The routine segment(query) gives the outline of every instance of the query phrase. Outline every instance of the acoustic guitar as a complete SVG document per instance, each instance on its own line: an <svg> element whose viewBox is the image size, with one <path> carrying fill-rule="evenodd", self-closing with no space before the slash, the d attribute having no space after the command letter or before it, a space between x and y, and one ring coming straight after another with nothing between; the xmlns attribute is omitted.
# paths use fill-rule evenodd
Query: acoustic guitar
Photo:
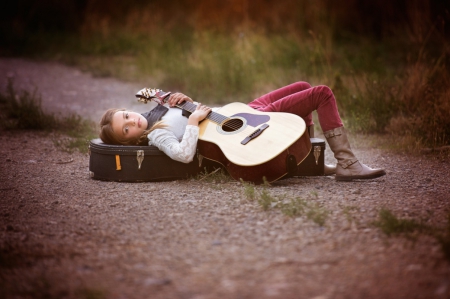
<svg viewBox="0 0 450 299"><path fill-rule="evenodd" d="M311 149L310 138L305 134L306 128L304 120L300 117L294 114L278 112L261 112L254 109L245 104L235 102L225 105L216 111L212 111L199 125L199 135L198 148L200 164L203 157L204 158L217 162L224 166L234 179L248 181L258 184L266 181L270 183L296 172L296 168L307 156ZM168 94L156 89L145 88L136 94L140 101L154 100L164 104L164 98L168 99ZM198 105L188 102L184 102L175 106L192 113Z"/></svg>

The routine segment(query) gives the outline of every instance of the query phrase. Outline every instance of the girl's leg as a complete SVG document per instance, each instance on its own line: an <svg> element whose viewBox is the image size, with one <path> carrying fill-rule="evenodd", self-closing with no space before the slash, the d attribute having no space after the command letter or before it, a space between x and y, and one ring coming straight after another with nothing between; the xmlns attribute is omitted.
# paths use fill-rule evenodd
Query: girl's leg
<svg viewBox="0 0 450 299"><path fill-rule="evenodd" d="M338 162L336 169L336 180L370 179L385 175L384 169L373 169L359 162L353 153L349 144L346 133L339 115L335 98L331 90L326 86L316 86L286 96L280 99L273 101L264 101L266 105L257 107L257 110L271 112L287 112L295 114L303 118L307 126L310 125L305 118L311 115L312 111L316 110L318 114L320 124L328 143Z"/></svg>
<svg viewBox="0 0 450 299"><path fill-rule="evenodd" d="M266 106L272 103L289 95L311 88L310 83L300 81L283 87L268 93L252 101L248 105L255 109Z"/></svg>
<svg viewBox="0 0 450 299"><path fill-rule="evenodd" d="M254 100L248 104L251 107L258 110L261 110L272 103L277 101L283 98L301 91L307 90L312 87L308 82L299 81L283 87L266 94ZM312 115L311 113L308 115L302 116L307 126L313 125Z"/></svg>
<svg viewBox="0 0 450 299"><path fill-rule="evenodd" d="M264 103L265 105L256 107L259 111L274 112L286 112L295 114L303 118L307 126L312 125L312 119L311 115L312 111L317 110L320 124L323 131L327 131L339 127L343 126L337 107L336 100L330 88L326 86L315 86L286 96L274 101L270 101L273 97L261 98L265 101L259 101L260 104ZM252 101L251 106L255 103Z"/></svg>

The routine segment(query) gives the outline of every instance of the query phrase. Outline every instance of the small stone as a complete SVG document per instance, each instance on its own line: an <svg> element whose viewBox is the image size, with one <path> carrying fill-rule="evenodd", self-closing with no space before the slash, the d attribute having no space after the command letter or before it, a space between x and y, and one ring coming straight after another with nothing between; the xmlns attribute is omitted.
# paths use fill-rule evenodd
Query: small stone
<svg viewBox="0 0 450 299"><path fill-rule="evenodd" d="M406 267L406 271L417 271L422 269L422 266L419 264L411 264Z"/></svg>
<svg viewBox="0 0 450 299"><path fill-rule="evenodd" d="M218 246L222 245L222 242L218 240L214 240L212 243L213 246Z"/></svg>
<svg viewBox="0 0 450 299"><path fill-rule="evenodd" d="M158 279L154 278L147 278L144 282L145 285L147 286L162 285L166 285L171 283L171 280L167 278Z"/></svg>

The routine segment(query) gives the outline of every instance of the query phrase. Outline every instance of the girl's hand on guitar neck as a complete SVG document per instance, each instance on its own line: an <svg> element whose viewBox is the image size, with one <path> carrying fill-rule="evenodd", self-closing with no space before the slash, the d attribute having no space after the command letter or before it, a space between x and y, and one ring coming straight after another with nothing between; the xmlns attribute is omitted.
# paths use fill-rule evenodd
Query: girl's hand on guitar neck
<svg viewBox="0 0 450 299"><path fill-rule="evenodd" d="M199 103L196 108L196 109L189 117L188 121L188 125L191 125L198 126L199 122L206 118L209 113L211 112L211 108L208 107Z"/></svg>
<svg viewBox="0 0 450 299"><path fill-rule="evenodd" d="M181 93L177 93L179 92L171 94L169 99L168 102L171 108L172 107L173 107L186 101L187 102L191 102L192 104L193 100L191 98Z"/></svg>

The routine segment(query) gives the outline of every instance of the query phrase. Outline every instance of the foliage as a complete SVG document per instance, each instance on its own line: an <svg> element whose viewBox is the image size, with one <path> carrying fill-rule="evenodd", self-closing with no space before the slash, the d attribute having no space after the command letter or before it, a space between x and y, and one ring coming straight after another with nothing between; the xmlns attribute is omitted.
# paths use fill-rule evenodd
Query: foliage
<svg viewBox="0 0 450 299"><path fill-rule="evenodd" d="M246 182L241 179L242 180L240 180L244 188L244 194L247 199L247 200L251 200L251 201L255 200L257 195L255 191L254 185L250 183Z"/></svg>
<svg viewBox="0 0 450 299"><path fill-rule="evenodd" d="M410 234L417 231L423 231L428 229L427 226L412 219L400 219L395 216L390 210L384 209L379 210L379 220L374 223L374 225L380 228L385 234L390 235L406 234Z"/></svg>
<svg viewBox="0 0 450 299"><path fill-rule="evenodd" d="M270 195L270 194L265 187L259 194L258 203L265 211L271 208L273 203L276 201L275 198Z"/></svg>
<svg viewBox="0 0 450 299"><path fill-rule="evenodd" d="M374 222L373 224L381 229L388 236L403 236L411 237L414 233L416 236L423 235L427 235L435 238L440 245L444 255L450 262L450 213L447 214L447 222L445 227L443 228L424 224L423 222L419 222L413 219L407 219L399 218L393 214L390 210L384 208L379 211L379 220Z"/></svg>
<svg viewBox="0 0 450 299"><path fill-rule="evenodd" d="M0 30L4 37L0 43L0 52L58 60L81 68L101 77L110 76L160 87L169 90L180 90L198 101L217 105L235 101L247 102L268 91L299 80L309 81L314 85L322 84L329 85L335 94L345 125L354 131L389 134L406 149L426 146L436 147L450 143L450 95L448 17L445 13L448 4L439 4L435 1L396 1L389 3L379 0L366 2L299 1L289 0L281 6L275 1L257 0L251 3L239 1L198 1L182 0L175 3L158 0L145 3L141 1L117 1L107 7L91 0L79 3L69 0L63 2L68 18L43 19L55 8L46 0L30 6L16 7L16 11L5 15L4 25L9 20L12 24ZM29 13L23 14L21 9L30 9Z"/></svg>
<svg viewBox="0 0 450 299"><path fill-rule="evenodd" d="M311 201L307 201L300 198L294 198L289 203L285 203L281 205L281 211L286 215L292 217L302 216L304 215L311 220L320 226L324 226L329 213L329 211L322 207L317 203Z"/></svg>
<svg viewBox="0 0 450 299"><path fill-rule="evenodd" d="M92 122L81 118L80 116L72 114L67 116L58 118L53 114L45 112L41 105L41 98L36 89L32 94L27 91L23 91L19 94L14 90L13 82L10 78L8 81L6 94L0 94L0 105L1 109L0 120L0 125L3 129L10 130L30 130L53 131L62 133L68 136L68 138L61 137L55 142L59 145L62 145L64 149L70 151L76 148L83 152L87 152L87 141L91 139L95 136L95 127Z"/></svg>
<svg viewBox="0 0 450 299"><path fill-rule="evenodd" d="M225 183L229 182L233 180L223 168L218 167L214 166L215 167L205 167L203 172L200 172L196 177L197 180L201 181L205 181L209 183L216 184Z"/></svg>
<svg viewBox="0 0 450 299"><path fill-rule="evenodd" d="M307 209L307 201L304 200L300 198L291 199L290 203L284 204L282 205L281 209L282 213L286 215L291 217L295 217L300 216L305 214Z"/></svg>
<svg viewBox="0 0 450 299"><path fill-rule="evenodd" d="M265 212L274 209L278 209L287 216L292 217L299 217L303 216L321 226L324 226L328 215L329 211L314 201L308 201L297 197L288 201L287 195L272 196L269 191L267 182L258 191L254 185L250 183L241 180L244 190L244 194L248 200L252 201L256 200L258 204ZM312 197L317 198L317 193L314 191L311 192Z"/></svg>
<svg viewBox="0 0 450 299"><path fill-rule="evenodd" d="M2 115L2 126L8 129L23 129L46 130L54 128L57 123L57 121L54 115L49 115L45 114L41 107L41 99L36 90L31 94L27 91L22 91L21 95L17 95L14 89L12 80L8 79L7 89L6 94L0 94L0 102L6 111L6 115Z"/></svg>
<svg viewBox="0 0 450 299"><path fill-rule="evenodd" d="M354 217L352 212L360 210L359 209L359 208L355 206L344 206L342 209L342 211L346 218L349 223L353 223L355 221L355 217Z"/></svg>

